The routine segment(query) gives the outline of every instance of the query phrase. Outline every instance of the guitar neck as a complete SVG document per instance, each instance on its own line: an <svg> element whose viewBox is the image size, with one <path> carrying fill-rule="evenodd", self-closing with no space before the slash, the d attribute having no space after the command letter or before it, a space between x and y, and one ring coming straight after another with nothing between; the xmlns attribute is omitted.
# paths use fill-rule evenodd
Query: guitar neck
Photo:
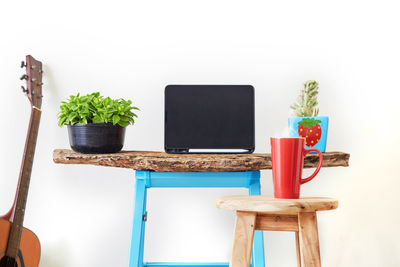
<svg viewBox="0 0 400 267"><path fill-rule="evenodd" d="M32 107L31 114L28 131L19 177L19 181L15 205L12 216L12 225L10 231L6 253L7 256L15 258L17 257L20 239L23 226L23 222L29 187L34 155L38 133L39 126L41 113L41 110L33 106Z"/></svg>

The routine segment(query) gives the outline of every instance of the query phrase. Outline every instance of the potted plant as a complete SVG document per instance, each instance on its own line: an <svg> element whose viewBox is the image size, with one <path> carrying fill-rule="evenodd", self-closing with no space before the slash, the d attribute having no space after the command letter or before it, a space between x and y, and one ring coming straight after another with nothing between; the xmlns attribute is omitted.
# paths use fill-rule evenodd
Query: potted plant
<svg viewBox="0 0 400 267"><path fill-rule="evenodd" d="M140 110L133 105L131 100L118 99L114 100L109 97L102 97L99 92L80 96L79 92L76 96L72 96L66 101L61 101L60 111L58 115L58 126L67 125L68 129L70 145L73 150L82 153L114 153L120 151L123 146L126 126L135 122L134 117L138 116L131 110Z"/></svg>
<svg viewBox="0 0 400 267"><path fill-rule="evenodd" d="M290 106L294 110L295 117L289 118L289 129L291 137L304 137L306 140L306 147L319 149L320 151L324 153L326 149L326 144L328 128L329 118L325 116L318 116L319 111L317 98L319 86L318 82L311 80L304 83L304 88L298 98L297 102Z"/></svg>

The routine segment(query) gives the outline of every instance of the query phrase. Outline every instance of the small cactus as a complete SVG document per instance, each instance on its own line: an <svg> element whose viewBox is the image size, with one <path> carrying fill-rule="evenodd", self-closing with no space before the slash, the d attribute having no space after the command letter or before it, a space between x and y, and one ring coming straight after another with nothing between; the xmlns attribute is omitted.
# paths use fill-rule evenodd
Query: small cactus
<svg viewBox="0 0 400 267"><path fill-rule="evenodd" d="M314 80L310 80L304 83L304 88L298 98L297 102L290 106L290 108L294 110L295 115L299 117L309 117L318 116L319 110L319 108L317 108L318 103L317 98L319 86L318 82Z"/></svg>

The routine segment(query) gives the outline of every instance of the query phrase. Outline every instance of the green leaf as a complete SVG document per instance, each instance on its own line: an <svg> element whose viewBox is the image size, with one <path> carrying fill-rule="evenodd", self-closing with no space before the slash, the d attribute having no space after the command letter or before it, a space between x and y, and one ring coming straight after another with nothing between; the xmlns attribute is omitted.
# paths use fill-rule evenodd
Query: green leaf
<svg viewBox="0 0 400 267"><path fill-rule="evenodd" d="M58 124L59 126L63 126L65 123L67 119L66 117L63 117L59 119L59 123Z"/></svg>
<svg viewBox="0 0 400 267"><path fill-rule="evenodd" d="M120 126L125 127L129 125L129 123L125 121L120 121L119 124Z"/></svg>
<svg viewBox="0 0 400 267"><path fill-rule="evenodd" d="M113 115L112 120L113 124L115 125L120 121L120 117L117 115Z"/></svg>
<svg viewBox="0 0 400 267"><path fill-rule="evenodd" d="M100 116L96 115L93 117L93 123L103 123L104 121Z"/></svg>
<svg viewBox="0 0 400 267"><path fill-rule="evenodd" d="M77 117L77 113L75 112L73 112L69 114L68 119L70 121L74 120L73 119Z"/></svg>

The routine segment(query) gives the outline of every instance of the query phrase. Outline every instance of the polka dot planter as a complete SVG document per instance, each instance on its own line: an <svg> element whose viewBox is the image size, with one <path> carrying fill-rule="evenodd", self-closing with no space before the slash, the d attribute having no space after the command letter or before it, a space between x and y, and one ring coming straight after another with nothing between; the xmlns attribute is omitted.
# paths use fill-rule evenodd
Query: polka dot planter
<svg viewBox="0 0 400 267"><path fill-rule="evenodd" d="M290 135L292 137L302 137L306 138L306 148L314 148L318 149L323 153L325 152L326 148L329 119L330 118L322 116L320 117L292 117L288 119Z"/></svg>

